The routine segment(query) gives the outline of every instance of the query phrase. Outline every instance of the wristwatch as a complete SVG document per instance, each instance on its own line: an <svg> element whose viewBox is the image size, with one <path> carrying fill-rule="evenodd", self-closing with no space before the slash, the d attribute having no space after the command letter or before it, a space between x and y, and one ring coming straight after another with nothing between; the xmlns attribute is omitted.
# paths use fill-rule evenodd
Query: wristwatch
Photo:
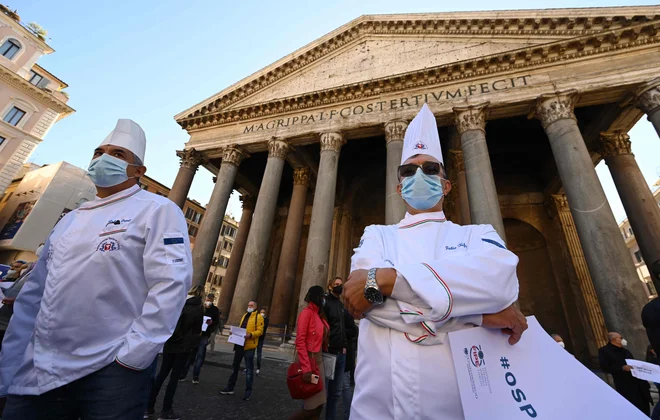
<svg viewBox="0 0 660 420"><path fill-rule="evenodd" d="M372 304L376 306L381 304L384 302L383 295L376 281L376 276L377 268L373 268L368 271L367 280L365 285L364 294L366 299Z"/></svg>

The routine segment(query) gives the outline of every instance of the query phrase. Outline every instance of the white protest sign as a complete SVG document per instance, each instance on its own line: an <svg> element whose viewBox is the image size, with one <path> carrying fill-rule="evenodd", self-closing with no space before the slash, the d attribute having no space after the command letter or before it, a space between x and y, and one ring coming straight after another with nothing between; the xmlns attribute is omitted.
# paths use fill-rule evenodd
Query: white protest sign
<svg viewBox="0 0 660 420"><path fill-rule="evenodd" d="M232 343L240 346L244 346L245 342L246 329L238 327L232 326L230 328L230 335L227 342Z"/></svg>
<svg viewBox="0 0 660 420"><path fill-rule="evenodd" d="M653 364L637 360L631 359L626 359L627 364L632 367L631 374L635 377L642 380L651 381L656 383L660 383L660 366Z"/></svg>
<svg viewBox="0 0 660 420"><path fill-rule="evenodd" d="M470 420L497 420L560 419L564 420L603 419L649 420L645 415L558 345L542 328L535 317L527 317L529 327L518 344L512 346L508 344L508 337L497 330L474 328L449 333L449 342L455 367L465 419Z"/></svg>

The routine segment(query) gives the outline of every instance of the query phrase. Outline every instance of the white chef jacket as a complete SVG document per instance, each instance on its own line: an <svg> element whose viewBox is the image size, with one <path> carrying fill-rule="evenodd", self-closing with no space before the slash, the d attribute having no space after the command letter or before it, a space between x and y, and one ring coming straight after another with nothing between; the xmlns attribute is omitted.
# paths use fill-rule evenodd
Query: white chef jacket
<svg viewBox="0 0 660 420"><path fill-rule="evenodd" d="M14 304L14 313L5 337L0 358L0 394L39 395L92 373L116 361L127 368L141 370L150 366L163 344L173 333L192 280L192 262L186 221L180 209L168 199L142 190L135 186L108 197L88 202L66 215L55 227L45 245L44 252Z"/></svg>
<svg viewBox="0 0 660 420"><path fill-rule="evenodd" d="M397 270L397 279L391 296L383 305L373 308L360 323L355 391L351 409L351 420L393 419L420 420L424 419L443 420L464 419L450 349L444 339L447 332L481 325L482 315L499 312L517 300L518 288L516 269L518 258L505 248L505 244L490 225L460 226L445 220L443 211L413 215L407 214L398 225L368 226L352 258L351 270L389 267Z"/></svg>

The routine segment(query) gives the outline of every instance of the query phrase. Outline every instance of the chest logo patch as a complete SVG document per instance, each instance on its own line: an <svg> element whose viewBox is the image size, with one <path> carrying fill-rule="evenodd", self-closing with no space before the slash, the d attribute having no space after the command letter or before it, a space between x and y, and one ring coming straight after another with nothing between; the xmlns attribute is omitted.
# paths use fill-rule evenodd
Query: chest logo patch
<svg viewBox="0 0 660 420"><path fill-rule="evenodd" d="M427 148L427 146L422 142L417 142L413 147L414 150L426 150Z"/></svg>
<svg viewBox="0 0 660 420"><path fill-rule="evenodd" d="M120 246L119 241L113 238L107 238L100 243L97 248L97 251L104 252L116 251L120 249Z"/></svg>
<svg viewBox="0 0 660 420"><path fill-rule="evenodd" d="M467 246L466 243L462 242L463 243L460 243L455 246L445 246L445 249L448 250L456 250L460 248L463 248L467 250Z"/></svg>

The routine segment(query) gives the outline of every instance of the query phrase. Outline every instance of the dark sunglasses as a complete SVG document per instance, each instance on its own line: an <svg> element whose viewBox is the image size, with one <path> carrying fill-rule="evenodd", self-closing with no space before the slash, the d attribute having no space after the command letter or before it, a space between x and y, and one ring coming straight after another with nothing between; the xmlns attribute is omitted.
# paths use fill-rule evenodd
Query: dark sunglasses
<svg viewBox="0 0 660 420"><path fill-rule="evenodd" d="M440 163L427 161L421 165L411 164L405 164L398 167L398 173L400 178L402 178L414 176L418 168L421 168L423 173L430 176L435 175L441 175L441 167Z"/></svg>

